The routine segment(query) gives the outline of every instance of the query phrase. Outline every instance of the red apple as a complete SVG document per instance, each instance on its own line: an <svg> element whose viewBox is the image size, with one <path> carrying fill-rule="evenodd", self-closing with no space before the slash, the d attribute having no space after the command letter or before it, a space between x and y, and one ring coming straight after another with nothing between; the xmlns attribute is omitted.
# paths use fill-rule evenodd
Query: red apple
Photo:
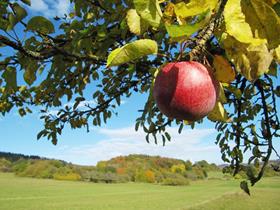
<svg viewBox="0 0 280 210"><path fill-rule="evenodd" d="M219 84L212 75L212 71L205 66L198 62L192 61L187 62L177 62L169 63L163 67L156 77L153 92L154 98L157 105L161 112L170 118L174 118L179 120L196 121L206 116L214 107L219 94Z"/></svg>

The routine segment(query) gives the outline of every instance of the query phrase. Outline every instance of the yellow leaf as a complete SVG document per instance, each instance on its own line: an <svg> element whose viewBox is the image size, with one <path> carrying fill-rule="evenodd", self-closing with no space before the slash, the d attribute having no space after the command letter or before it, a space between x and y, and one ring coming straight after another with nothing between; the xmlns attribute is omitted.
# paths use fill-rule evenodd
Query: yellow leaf
<svg viewBox="0 0 280 210"><path fill-rule="evenodd" d="M226 35L223 40L223 45L227 55L230 60L235 66L237 71L241 73L245 77L249 80L254 80L258 78L264 74L268 72L270 65L273 59L272 55L273 51L269 51L266 44L256 45L242 43L237 40L232 36Z"/></svg>
<svg viewBox="0 0 280 210"><path fill-rule="evenodd" d="M268 44L269 49L271 49L275 48L280 44L280 40L279 36L280 32L280 19L274 9L270 6L263 1L265 0L242 0L241 3L242 12L245 14L246 20L245 18L246 21L250 26L253 36L253 37L261 39L266 39Z"/></svg>
<svg viewBox="0 0 280 210"><path fill-rule="evenodd" d="M129 28L130 32L136 34L136 35L140 35L141 33L141 19L139 15L138 15L136 10L134 9L129 9L126 16L127 23Z"/></svg>
<svg viewBox="0 0 280 210"><path fill-rule="evenodd" d="M280 62L280 44L274 51L274 58L279 64Z"/></svg>
<svg viewBox="0 0 280 210"><path fill-rule="evenodd" d="M207 116L209 120L214 121L226 122L230 122L232 121L228 116L228 115L221 102L217 102L214 108L208 115L209 116Z"/></svg>
<svg viewBox="0 0 280 210"><path fill-rule="evenodd" d="M130 62L148 55L155 54L157 54L158 50L158 46L156 41L149 39L141 39L127 44L122 47L116 49L112 51L109 55L107 59L107 67L112 66L117 66L125 63Z"/></svg>
<svg viewBox="0 0 280 210"><path fill-rule="evenodd" d="M166 16L170 17L174 16L175 12L174 14L174 7L175 5L173 3L169 2L166 6L164 10L164 13L162 13Z"/></svg>
<svg viewBox="0 0 280 210"><path fill-rule="evenodd" d="M136 10L140 17L152 26L156 28L158 28L160 25L162 16L162 12L158 0L133 0L133 3Z"/></svg>
<svg viewBox="0 0 280 210"><path fill-rule="evenodd" d="M176 16L184 18L192 16L195 16L204 12L210 9L211 10L215 8L218 2L218 0L207 0L209 1L203 0L190 0L187 4L183 2L177 3L175 6L175 12Z"/></svg>
<svg viewBox="0 0 280 210"><path fill-rule="evenodd" d="M280 2L279 0L265 0L265 2L271 6L275 5L275 4Z"/></svg>
<svg viewBox="0 0 280 210"><path fill-rule="evenodd" d="M214 55L214 59L213 64L215 69L215 73L214 74L216 79L221 82L225 83L229 83L235 80L235 72L231 65L228 61L227 59L222 56L218 55Z"/></svg>
<svg viewBox="0 0 280 210"><path fill-rule="evenodd" d="M266 73L277 78L278 72L278 64L277 63L273 61L269 68L269 71Z"/></svg>
<svg viewBox="0 0 280 210"><path fill-rule="evenodd" d="M259 39L258 37L254 37L249 24L246 22L244 13L242 11L241 4L241 0L228 0L228 1L225 7L224 14L226 29L227 33L234 37L235 38L240 42L256 45L259 45L263 43L267 43L265 39Z"/></svg>
<svg viewBox="0 0 280 210"><path fill-rule="evenodd" d="M227 83L223 83L223 87L227 89L229 91L234 94L237 99L240 99L242 97L242 93L240 89L233 86Z"/></svg>
<svg viewBox="0 0 280 210"><path fill-rule="evenodd" d="M222 83L218 83L220 84L219 93L219 100L217 100L224 104L225 103L227 103L227 99L225 95L224 88Z"/></svg>

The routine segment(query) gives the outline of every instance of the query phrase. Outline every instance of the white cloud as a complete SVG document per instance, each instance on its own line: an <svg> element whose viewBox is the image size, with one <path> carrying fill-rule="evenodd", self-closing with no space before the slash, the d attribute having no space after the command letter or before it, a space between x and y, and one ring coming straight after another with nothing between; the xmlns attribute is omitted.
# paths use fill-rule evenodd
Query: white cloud
<svg viewBox="0 0 280 210"><path fill-rule="evenodd" d="M40 13L45 16L49 17L62 16L65 14L69 13L70 9L70 1L68 0L32 0L31 2L31 6L30 10L35 12Z"/></svg>
<svg viewBox="0 0 280 210"><path fill-rule="evenodd" d="M156 146L152 141L149 145L145 140L145 135L143 131L135 132L133 127L124 127L126 128L114 129L95 129L95 132L104 135L104 139L94 144L75 147L68 147L60 153L60 158L74 163L90 165L95 164L101 160L107 160L113 157L122 155L137 154L158 155L166 157L179 158L179 159L195 161L205 159L211 162L221 162L220 157L219 148L214 143L214 139L215 129L196 129L192 130L188 129L185 130L179 135L176 128L172 128L168 130L172 137L172 141L165 144L167 145L163 147L160 142ZM205 141L209 142L209 138L213 139L213 144L205 143Z"/></svg>
<svg viewBox="0 0 280 210"><path fill-rule="evenodd" d="M89 109L88 108L89 105L91 107L96 105L97 103L93 100L87 100L80 102L78 106L77 105L77 109L81 111ZM54 109L52 110L50 110L45 114L50 115L57 116L57 115L59 111L60 110ZM67 103L63 105L64 109L67 105L70 109L71 108L73 107L75 103L71 102L72 103ZM42 115L40 112L39 117Z"/></svg>
<svg viewBox="0 0 280 210"><path fill-rule="evenodd" d="M48 5L42 0L32 0L31 9L37 12L40 12L48 10Z"/></svg>
<svg viewBox="0 0 280 210"><path fill-rule="evenodd" d="M88 109L87 105L88 106L96 106L97 104L95 100L84 100L86 101L81 101L77 107L78 109L83 110ZM69 106L71 107L75 104L73 103L68 104Z"/></svg>
<svg viewBox="0 0 280 210"><path fill-rule="evenodd" d="M123 105L127 103L127 101L125 100L121 100L121 105Z"/></svg>

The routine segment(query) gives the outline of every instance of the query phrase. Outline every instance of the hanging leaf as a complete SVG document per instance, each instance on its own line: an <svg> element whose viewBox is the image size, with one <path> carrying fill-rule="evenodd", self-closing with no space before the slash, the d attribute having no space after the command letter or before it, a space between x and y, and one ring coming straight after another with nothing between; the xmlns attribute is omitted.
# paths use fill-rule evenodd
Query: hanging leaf
<svg viewBox="0 0 280 210"><path fill-rule="evenodd" d="M250 192L247 181L244 181L240 182L240 187L243 191L249 195L250 195Z"/></svg>
<svg viewBox="0 0 280 210"><path fill-rule="evenodd" d="M266 73L277 78L278 70L278 66L276 62L274 61L273 61L270 66L269 69L270 70Z"/></svg>
<svg viewBox="0 0 280 210"><path fill-rule="evenodd" d="M138 14L136 10L135 9L131 9L129 10L128 10L126 18L127 22L130 32L135 34L138 35L142 34L143 32L147 30L148 26L148 24L143 20L141 18Z"/></svg>
<svg viewBox="0 0 280 210"><path fill-rule="evenodd" d="M233 93L236 98L239 99L242 97L242 93L240 89L235 87L236 86L231 85L227 83L223 83L223 87L225 88L232 93Z"/></svg>
<svg viewBox="0 0 280 210"><path fill-rule="evenodd" d="M135 34L138 35L142 34L141 33L141 19L139 15L138 15L136 10L134 9L130 9L129 11L128 9L127 15L126 17L128 26L130 31Z"/></svg>
<svg viewBox="0 0 280 210"><path fill-rule="evenodd" d="M14 27L18 22L16 16L10 13L8 17L9 23L7 29L9 31L13 29Z"/></svg>
<svg viewBox="0 0 280 210"><path fill-rule="evenodd" d="M51 21L50 21L44 17L40 16L36 16L32 18L31 18L27 24L27 30L36 31L41 32L39 33L47 34L54 33L55 29L54 30L54 26Z"/></svg>
<svg viewBox="0 0 280 210"><path fill-rule="evenodd" d="M274 59L279 63L280 63L280 45L274 50L274 54L272 55L274 55Z"/></svg>
<svg viewBox="0 0 280 210"><path fill-rule="evenodd" d="M39 66L38 61L34 60L35 59L31 59L28 57L22 56L18 58L21 65L21 69L24 69L24 75L23 73L24 80L28 85L32 85L33 83L36 79L36 73L39 68Z"/></svg>
<svg viewBox="0 0 280 210"><path fill-rule="evenodd" d="M186 4L187 3L182 2L175 4L175 8L174 9L176 16L183 18L189 17L191 16L195 16L207 11L208 10L210 9L211 10L215 8L218 2L218 0L208 0L210 1L204 0L191 0L190 2Z"/></svg>
<svg viewBox="0 0 280 210"><path fill-rule="evenodd" d="M259 45L266 42L266 40L265 39L261 39L258 37L254 37L250 26L245 20L245 16L243 12L242 11L241 4L241 0L228 0L224 10L224 15L226 30L226 32L232 36L240 42L256 45Z"/></svg>
<svg viewBox="0 0 280 210"><path fill-rule="evenodd" d="M280 2L279 2L275 4L274 3L273 8L274 10L278 16L279 18L280 16Z"/></svg>
<svg viewBox="0 0 280 210"><path fill-rule="evenodd" d="M30 6L31 6L31 1L29 0L21 0L22 2Z"/></svg>
<svg viewBox="0 0 280 210"><path fill-rule="evenodd" d="M38 66L37 62L34 62L34 61L30 63L26 66L24 74L24 78L25 82L29 85L32 85L36 79L36 72L38 68Z"/></svg>
<svg viewBox="0 0 280 210"><path fill-rule="evenodd" d="M18 4L16 3L14 3L13 8L15 12L17 20L20 21L27 16L27 13L25 9Z"/></svg>
<svg viewBox="0 0 280 210"><path fill-rule="evenodd" d="M227 99L225 95L224 88L222 83L218 83L220 84L219 93L219 100L222 104L227 103Z"/></svg>
<svg viewBox="0 0 280 210"><path fill-rule="evenodd" d="M230 59L235 65L237 71L239 72L249 80L254 80L258 78L264 74L268 72L270 65L273 59L272 55L273 51L269 51L266 44L262 44L257 46L245 44L240 42L231 36L225 36L227 37L223 40L223 44L227 55Z"/></svg>
<svg viewBox="0 0 280 210"><path fill-rule="evenodd" d="M271 6L276 5L274 4L278 4L276 3L280 1L278 0L264 0L265 2L266 3Z"/></svg>
<svg viewBox="0 0 280 210"><path fill-rule="evenodd" d="M207 116L209 120L214 121L226 122L230 122L232 121L228 116L228 115L221 102L217 102L214 108L208 115L209 116Z"/></svg>
<svg viewBox="0 0 280 210"><path fill-rule="evenodd" d="M217 80L224 83L229 83L235 80L235 72L231 65L228 61L227 59L222 56L218 55L214 55L214 58L213 65L215 69L214 75Z"/></svg>
<svg viewBox="0 0 280 210"><path fill-rule="evenodd" d="M3 74L2 73L2 78L4 79L6 83L5 92L9 94L15 92L17 89L17 76L16 69L17 68L13 67L8 66L5 70Z"/></svg>
<svg viewBox="0 0 280 210"><path fill-rule="evenodd" d="M245 15L245 19L248 24L249 24L254 37L262 39L266 39L268 43L270 49L276 48L280 43L280 37L279 39L280 29L280 19L272 7L271 7L266 3L262 0L242 0L241 3L242 11Z"/></svg>
<svg viewBox="0 0 280 210"><path fill-rule="evenodd" d="M171 38L177 38L186 36L188 37L194 33L200 28L200 24L195 24L193 25L165 25L166 29L168 33Z"/></svg>
<svg viewBox="0 0 280 210"><path fill-rule="evenodd" d="M196 32L200 29L207 24L211 16L211 14L210 10L207 10L207 11L203 13L196 16L196 22L187 23L176 25L171 25L171 24L167 22L165 25L167 31L172 41L179 41L187 38Z"/></svg>
<svg viewBox="0 0 280 210"><path fill-rule="evenodd" d="M12 4L13 12L14 10L15 15L11 13L10 13L8 17L9 21L9 26L8 24L7 30L12 30L16 24L26 17L27 15L27 13L25 9L18 4L17 3L13 3L15 4Z"/></svg>
<svg viewBox="0 0 280 210"><path fill-rule="evenodd" d="M133 0L134 5L137 12L140 16L140 17L146 21L152 26L158 28L161 22L162 13L160 8L158 0Z"/></svg>
<svg viewBox="0 0 280 210"><path fill-rule="evenodd" d="M141 39L143 40L138 40L131 43L127 44L120 48L118 48L112 51L108 57L107 62L107 66L115 66L123 64L148 55L152 54L156 54L158 49L157 43L155 41L148 39Z"/></svg>
<svg viewBox="0 0 280 210"><path fill-rule="evenodd" d="M168 3L165 8L164 10L164 14L163 12L164 16L170 17L173 17L175 13L174 9L175 7L175 6L172 2L168 2Z"/></svg>

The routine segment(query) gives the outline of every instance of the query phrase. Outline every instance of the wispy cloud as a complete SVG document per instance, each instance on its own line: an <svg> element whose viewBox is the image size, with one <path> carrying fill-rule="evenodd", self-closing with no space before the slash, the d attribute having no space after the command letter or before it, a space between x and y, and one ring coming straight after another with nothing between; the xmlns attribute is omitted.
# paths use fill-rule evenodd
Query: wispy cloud
<svg viewBox="0 0 280 210"><path fill-rule="evenodd" d="M81 111L86 110L88 109L88 105L90 107L96 106L96 104L97 104L95 100L87 100L80 102L78 106L75 108ZM58 109L53 109L51 110L50 110L45 114L50 115L57 116L59 111ZM71 102L69 103L67 103L62 106L64 108L66 108L67 105L70 109L71 108L73 107L75 103ZM41 116L41 113L38 115Z"/></svg>
<svg viewBox="0 0 280 210"><path fill-rule="evenodd" d="M97 104L98 103L94 100L84 100L86 101L82 101L78 104L77 109L82 110L88 109L88 106L93 107L91 106L96 106ZM73 107L75 103L73 102L69 103L68 103L64 105L64 107L68 106L69 107Z"/></svg>
<svg viewBox="0 0 280 210"><path fill-rule="evenodd" d="M70 10L70 1L68 0L32 0L31 3L31 11L38 13L40 13L45 16L47 17L64 16L64 14L68 14Z"/></svg>
<svg viewBox="0 0 280 210"><path fill-rule="evenodd" d="M87 164L91 165L96 163L101 160L106 160L116 156L122 155L137 154L158 155L166 157L179 158L179 159L195 161L205 159L211 162L220 162L219 151L217 146L213 144L205 144L205 141L211 138L214 140L215 129L196 129L192 130L188 129L184 130L180 135L175 127L168 130L173 137L172 141L167 143L164 147L160 144L156 145L153 143L148 144L145 140L145 133L141 131L135 132L133 127L124 127L126 128L114 129L100 129L95 131L104 136L104 139L96 143L88 145L83 145L76 147L67 147L67 149L62 149L60 158L76 163L83 164Z"/></svg>

